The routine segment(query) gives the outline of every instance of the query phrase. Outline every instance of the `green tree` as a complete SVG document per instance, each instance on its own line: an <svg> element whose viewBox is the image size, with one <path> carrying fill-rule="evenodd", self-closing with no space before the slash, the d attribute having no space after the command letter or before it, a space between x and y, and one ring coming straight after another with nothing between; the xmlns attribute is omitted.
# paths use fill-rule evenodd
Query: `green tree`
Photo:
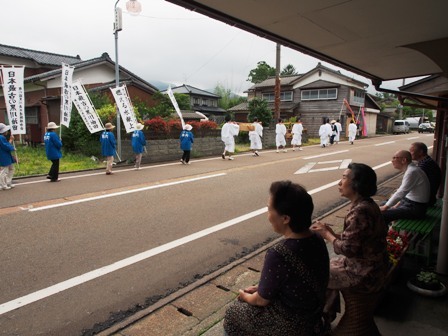
<svg viewBox="0 0 448 336"><path fill-rule="evenodd" d="M250 100L248 105L249 109L248 120L249 122L253 122L254 118L258 118L258 120L262 122L263 126L269 126L270 123L272 119L272 113L268 106L267 100L263 100L258 98L253 98L255 99Z"/></svg>
<svg viewBox="0 0 448 336"><path fill-rule="evenodd" d="M236 95L229 89L224 88L223 84L218 83L215 88L214 91L215 94L220 96L221 97L218 102L218 106L223 109L227 110L234 106L235 106L247 100L245 99L247 98Z"/></svg>
<svg viewBox="0 0 448 336"><path fill-rule="evenodd" d="M263 82L263 81L272 76L275 76L275 68L274 68L269 65L264 61L259 61L256 68L251 70L250 71L247 81L249 81L255 84Z"/></svg>
<svg viewBox="0 0 448 336"><path fill-rule="evenodd" d="M147 119L151 119L157 116L164 118L168 117L175 112L174 107L168 95L160 92L156 92L153 96L154 103L156 104L152 107L148 108L142 116L145 120ZM186 94L182 94L174 93L179 109L183 110L187 110L191 109L190 101L190 97Z"/></svg>
<svg viewBox="0 0 448 336"><path fill-rule="evenodd" d="M293 65L289 64L283 68L283 69L280 74L282 76L292 75L296 75L298 74L295 67Z"/></svg>

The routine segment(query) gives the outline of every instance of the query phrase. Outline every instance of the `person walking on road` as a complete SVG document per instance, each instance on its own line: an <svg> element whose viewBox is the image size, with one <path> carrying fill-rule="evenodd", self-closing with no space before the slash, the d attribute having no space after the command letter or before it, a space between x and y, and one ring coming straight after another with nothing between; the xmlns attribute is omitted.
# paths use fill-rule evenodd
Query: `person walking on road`
<svg viewBox="0 0 448 336"><path fill-rule="evenodd" d="M182 151L183 149L183 154L181 160L180 160L182 164L189 164L191 151L193 142L194 142L194 136L192 132L191 131L193 127L189 124L186 124L183 131L181 132L180 137L180 147Z"/></svg>
<svg viewBox="0 0 448 336"><path fill-rule="evenodd" d="M279 148L281 147L283 148L283 152L287 152L286 145L286 141L285 137L287 132L286 126L283 123L282 119L280 118L279 117L275 132L276 134L276 152L279 153Z"/></svg>
<svg viewBox="0 0 448 336"><path fill-rule="evenodd" d="M52 182L59 182L59 172L60 160L62 157L61 147L62 149L62 143L58 135L58 134L54 131L60 127L53 122L49 122L46 129L46 133L44 135L44 140L47 159L51 160L52 164L47 177Z"/></svg>
<svg viewBox="0 0 448 336"><path fill-rule="evenodd" d="M323 121L323 122L319 129L320 144L322 148L324 148L328 145L329 137L330 134L327 125L326 121Z"/></svg>
<svg viewBox="0 0 448 336"><path fill-rule="evenodd" d="M253 154L253 156L259 156L259 154L258 150L262 150L262 145L263 127L259 121L258 123L258 118L254 118L252 126L253 128L254 129L249 131L250 149L252 150Z"/></svg>
<svg viewBox="0 0 448 336"><path fill-rule="evenodd" d="M141 165L142 156L145 149L146 143L145 135L144 135L143 131L142 131L144 127L141 123L137 123L136 128L133 133L132 136L132 147L133 151L135 154L135 166L134 166L136 170L139 170Z"/></svg>
<svg viewBox="0 0 448 336"><path fill-rule="evenodd" d="M335 145L336 144L338 144L340 140L340 135L342 131L342 126L340 122L340 119L337 119L335 124L336 126L337 132L334 138Z"/></svg>
<svg viewBox="0 0 448 336"><path fill-rule="evenodd" d="M116 127L110 123L105 123L105 129L101 135L100 139L101 145L102 154L106 159L106 175L112 175L112 169L116 147L116 142L115 137L112 130Z"/></svg>
<svg viewBox="0 0 448 336"><path fill-rule="evenodd" d="M357 127L353 119L350 122L348 130L349 134L349 141L352 146L353 144L357 134Z"/></svg>
<svg viewBox="0 0 448 336"><path fill-rule="evenodd" d="M6 137L8 131L10 130L10 126L0 123L0 190L8 190L14 187L12 181L15 169L14 164L16 161L12 154L15 150L13 144L14 140L14 136L10 135L8 141Z"/></svg>
<svg viewBox="0 0 448 336"><path fill-rule="evenodd" d="M228 153L228 159L230 160L234 160L233 155L235 151L235 141L234 137L238 135L239 131L239 125L233 121L231 119L230 115L226 115L225 119L226 123L223 126L221 130L221 138L224 143L225 147L224 146L224 151L221 156L222 156L222 160L226 158L226 154Z"/></svg>
<svg viewBox="0 0 448 336"><path fill-rule="evenodd" d="M303 126L301 121L299 117L297 117L296 120L295 124L294 124L291 132L293 136L291 142L293 150L294 151L295 151L295 147L298 146L298 148L301 152L302 148L302 140Z"/></svg>

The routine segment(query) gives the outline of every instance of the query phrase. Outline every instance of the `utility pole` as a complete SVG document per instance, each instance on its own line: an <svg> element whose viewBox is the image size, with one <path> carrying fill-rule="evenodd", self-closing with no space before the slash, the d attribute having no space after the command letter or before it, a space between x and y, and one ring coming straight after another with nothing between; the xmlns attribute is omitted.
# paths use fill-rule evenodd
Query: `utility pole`
<svg viewBox="0 0 448 336"><path fill-rule="evenodd" d="M281 45L277 42L276 49L276 65L275 86L275 93L274 112L274 117L276 121L280 118L280 63Z"/></svg>

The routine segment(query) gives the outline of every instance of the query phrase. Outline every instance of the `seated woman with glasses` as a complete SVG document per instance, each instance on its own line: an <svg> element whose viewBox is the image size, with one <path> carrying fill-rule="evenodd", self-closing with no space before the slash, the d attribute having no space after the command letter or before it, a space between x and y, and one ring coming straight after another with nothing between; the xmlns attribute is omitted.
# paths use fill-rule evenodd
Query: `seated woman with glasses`
<svg viewBox="0 0 448 336"><path fill-rule="evenodd" d="M343 294L346 308L345 313L339 324L334 331L334 335L380 335L373 320L373 312L388 271L388 258L386 238L388 228L383 219L380 209L371 197L377 192L376 182L378 178L372 168L364 164L356 163L351 163L344 172L338 186L341 196L348 198L351 202L351 207L345 218L343 232L337 235L328 225L318 221L311 226L311 230L318 233L326 240L332 244L335 253L340 256L330 259L330 277L327 294L327 300L324 311L324 316L328 325L334 320L339 309L339 290Z"/></svg>
<svg viewBox="0 0 448 336"><path fill-rule="evenodd" d="M321 335L323 331L322 314L329 273L329 258L327 249L322 238L309 230L312 221L311 217L314 208L312 198L302 186L286 181L272 182L268 207L268 219L272 226L273 230L283 236L281 240L267 251L260 279L258 286L251 286L243 290L239 290L239 297L226 311L224 322L225 333L230 336L255 335L283 336L288 335Z"/></svg>

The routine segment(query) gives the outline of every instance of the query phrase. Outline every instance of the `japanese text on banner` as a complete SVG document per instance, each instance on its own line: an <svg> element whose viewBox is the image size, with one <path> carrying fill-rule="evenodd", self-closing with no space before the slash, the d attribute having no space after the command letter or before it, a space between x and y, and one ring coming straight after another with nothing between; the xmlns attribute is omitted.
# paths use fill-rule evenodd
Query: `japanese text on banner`
<svg viewBox="0 0 448 336"><path fill-rule="evenodd" d="M92 104L85 89L79 81L72 82L72 99L74 104L77 109L90 133L94 133L103 130L104 128L93 105Z"/></svg>
<svg viewBox="0 0 448 336"><path fill-rule="evenodd" d="M121 117L125 126L126 132L129 133L134 131L136 126L137 121L135 115L128 93L127 89L125 85L117 88L111 88L112 93L119 111Z"/></svg>
<svg viewBox="0 0 448 336"><path fill-rule="evenodd" d="M9 124L11 127L11 135L20 134L26 134L25 108L24 103L24 66L13 67L7 67L1 66L2 73L3 89L5 100L5 104L9 120Z"/></svg>
<svg viewBox="0 0 448 336"><path fill-rule="evenodd" d="M61 124L66 126L68 129L70 122L71 118L72 100L71 96L72 90L71 91L72 84L72 80L74 68L67 64L62 63L61 89L61 114L60 119Z"/></svg>

